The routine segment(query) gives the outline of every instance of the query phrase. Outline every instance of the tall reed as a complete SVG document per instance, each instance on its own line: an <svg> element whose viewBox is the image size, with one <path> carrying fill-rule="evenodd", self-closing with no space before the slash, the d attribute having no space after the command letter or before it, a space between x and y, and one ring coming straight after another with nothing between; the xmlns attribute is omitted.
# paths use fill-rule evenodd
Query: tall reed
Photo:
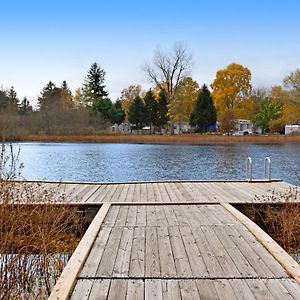
<svg viewBox="0 0 300 300"><path fill-rule="evenodd" d="M63 195L57 195L54 191L50 191L42 184L19 182L15 180L18 173L18 158L11 147L2 145L0 161L0 282L0 300L21 299L46 299L50 294L51 290L70 256L76 247L83 232L83 226L81 218L77 212L77 208L69 206Z"/></svg>

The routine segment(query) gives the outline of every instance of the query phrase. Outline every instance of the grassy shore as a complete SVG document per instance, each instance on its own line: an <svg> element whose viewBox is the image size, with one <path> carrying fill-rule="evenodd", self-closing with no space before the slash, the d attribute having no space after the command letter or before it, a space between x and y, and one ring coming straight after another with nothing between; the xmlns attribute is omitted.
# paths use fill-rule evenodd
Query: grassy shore
<svg viewBox="0 0 300 300"><path fill-rule="evenodd" d="M121 143L144 144L189 144L193 145L206 144L230 144L243 143L266 144L300 143L300 135L261 135L237 136L215 135L186 134L180 135L142 135L120 134L113 134L109 135L92 135L66 136L34 135L30 135L15 139L15 141L25 141L48 142L75 142L98 143Z"/></svg>

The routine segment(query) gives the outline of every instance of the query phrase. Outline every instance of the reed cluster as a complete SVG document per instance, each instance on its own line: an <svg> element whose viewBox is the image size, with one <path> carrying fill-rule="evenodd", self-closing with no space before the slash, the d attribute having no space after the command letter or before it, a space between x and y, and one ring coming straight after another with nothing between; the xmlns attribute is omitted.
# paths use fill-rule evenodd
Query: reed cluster
<svg viewBox="0 0 300 300"><path fill-rule="evenodd" d="M7 156L7 146L2 146L0 165L0 287L0 300L21 299L47 299L68 259L76 247L83 233L83 225L81 217L78 213L76 207L69 206L63 195L59 195L47 189L41 184L36 184L15 181L17 170L17 160L11 148Z"/></svg>

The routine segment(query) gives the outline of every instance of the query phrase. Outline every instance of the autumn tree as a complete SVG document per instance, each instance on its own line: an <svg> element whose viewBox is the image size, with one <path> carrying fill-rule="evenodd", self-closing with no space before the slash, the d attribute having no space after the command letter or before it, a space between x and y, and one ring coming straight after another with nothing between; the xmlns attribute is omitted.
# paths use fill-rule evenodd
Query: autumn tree
<svg viewBox="0 0 300 300"><path fill-rule="evenodd" d="M290 99L289 103L288 108L285 108L288 110L287 113L289 116L289 122L292 123L300 123L300 69L298 69L294 72L291 72L289 75L284 78L284 84L285 86L288 90L290 95Z"/></svg>
<svg viewBox="0 0 300 300"><path fill-rule="evenodd" d="M180 82L184 77L188 76L191 70L192 60L192 56L187 50L181 43L176 43L171 51L163 51L159 49L155 52L153 60L151 64L146 64L144 67L145 72L149 80L153 83L161 90L165 89L168 101L168 104L171 104L173 100ZM171 132L173 131L173 127L171 123Z"/></svg>
<svg viewBox="0 0 300 300"><path fill-rule="evenodd" d="M295 72L291 72L289 75L284 78L284 83L287 88L289 88L294 89L300 91L300 67L298 70L297 68Z"/></svg>
<svg viewBox="0 0 300 300"><path fill-rule="evenodd" d="M219 119L225 111L227 115L227 118L230 114L227 113L228 109L232 111L232 116L235 118L245 118L250 109L252 105L252 102L250 98L251 92L251 73L249 69L239 64L232 63L224 69L217 71L216 77L211 86L213 90L212 94Z"/></svg>
<svg viewBox="0 0 300 300"><path fill-rule="evenodd" d="M128 120L128 110L133 101L137 96L142 97L143 97L143 93L142 88L140 85L130 85L129 87L124 89L121 91L121 95L119 99L120 100L123 111L125 111L126 115L126 120Z"/></svg>
<svg viewBox="0 0 300 300"><path fill-rule="evenodd" d="M41 93L41 95L38 99L40 110L47 110L55 108L56 109L68 109L72 107L73 106L72 97L72 96L69 91L63 88L56 87L56 86L51 80L43 89Z"/></svg>
<svg viewBox="0 0 300 300"><path fill-rule="evenodd" d="M190 77L184 77L179 83L175 94L172 101L169 105L169 115L173 122L184 122L188 123L193 107L199 93L199 84Z"/></svg>
<svg viewBox="0 0 300 300"><path fill-rule="evenodd" d="M261 101L259 110L255 117L255 124L258 126L262 127L263 131L265 132L269 132L270 130L270 123L272 120L276 120L280 118L282 115L282 104L278 103L270 98L265 98L265 99Z"/></svg>
<svg viewBox="0 0 300 300"><path fill-rule="evenodd" d="M131 124L135 124L138 130L141 129L144 124L147 117L147 113L145 105L141 97L137 96L133 101L130 106L128 110L128 119Z"/></svg>
<svg viewBox="0 0 300 300"><path fill-rule="evenodd" d="M215 125L217 120L217 113L213 103L213 100L211 94L206 85L203 85L200 91L196 101L194 104L193 109L190 115L190 124L194 126L197 126L198 131L204 132L208 131L210 126Z"/></svg>
<svg viewBox="0 0 300 300"><path fill-rule="evenodd" d="M91 66L88 72L83 85L83 95L87 106L91 106L96 99L108 97L108 93L105 89L106 87L104 83L105 81L105 72L96 62L91 65Z"/></svg>

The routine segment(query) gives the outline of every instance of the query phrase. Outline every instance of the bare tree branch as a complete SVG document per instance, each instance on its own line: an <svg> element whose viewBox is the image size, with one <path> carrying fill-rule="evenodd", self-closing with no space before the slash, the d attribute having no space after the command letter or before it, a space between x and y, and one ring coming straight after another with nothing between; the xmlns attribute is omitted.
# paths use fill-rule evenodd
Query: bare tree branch
<svg viewBox="0 0 300 300"><path fill-rule="evenodd" d="M179 83L184 77L188 76L191 69L192 61L192 56L188 53L186 49L181 43L174 44L173 50L168 52L164 52L159 49L156 51L151 65L146 63L144 70L149 80L155 84L161 89L165 88L168 94L169 100L171 99L174 94Z"/></svg>

